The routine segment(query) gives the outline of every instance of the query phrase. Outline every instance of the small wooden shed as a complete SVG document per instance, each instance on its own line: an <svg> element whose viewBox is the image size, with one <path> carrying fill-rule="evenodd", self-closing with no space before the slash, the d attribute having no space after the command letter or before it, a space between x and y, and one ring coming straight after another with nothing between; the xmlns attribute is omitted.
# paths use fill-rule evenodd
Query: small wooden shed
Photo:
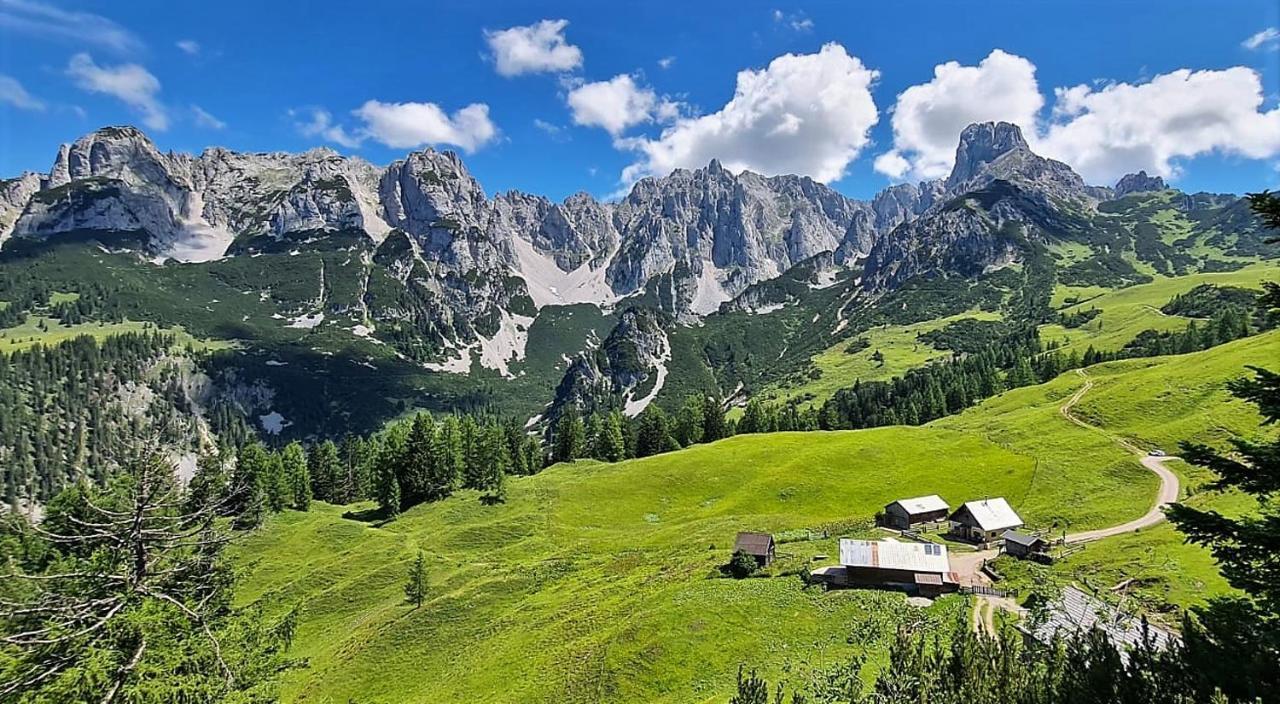
<svg viewBox="0 0 1280 704"><path fill-rule="evenodd" d="M936 494L908 499L900 499L886 505L884 511L884 525L888 527L906 530L918 525L938 522L946 520L950 509L948 504Z"/></svg>
<svg viewBox="0 0 1280 704"><path fill-rule="evenodd" d="M766 567L771 564L775 556L775 543L772 534L756 532L738 532L735 542L735 552L742 552L754 558L760 567Z"/></svg>
<svg viewBox="0 0 1280 704"><path fill-rule="evenodd" d="M1011 556L1023 559L1044 559L1050 547L1048 541L1040 537L1011 530L1005 532L1003 536L1004 546L1004 551Z"/></svg>

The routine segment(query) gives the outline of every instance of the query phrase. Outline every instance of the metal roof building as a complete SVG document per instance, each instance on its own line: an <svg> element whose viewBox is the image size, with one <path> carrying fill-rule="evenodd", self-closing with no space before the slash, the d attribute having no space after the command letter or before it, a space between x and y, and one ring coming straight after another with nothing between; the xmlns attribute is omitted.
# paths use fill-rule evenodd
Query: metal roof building
<svg viewBox="0 0 1280 704"><path fill-rule="evenodd" d="M846 587L873 587L899 590L930 596L954 590L958 587L956 576L951 572L946 546L929 543L910 543L887 540L877 541L842 539L840 543L840 566L825 567L812 573L813 577L831 586Z"/></svg>
<svg viewBox="0 0 1280 704"><path fill-rule="evenodd" d="M949 505L942 498L937 495L926 496L894 501L891 505L895 504L900 506L909 513L913 514L926 513L939 510L949 510Z"/></svg>
<svg viewBox="0 0 1280 704"><path fill-rule="evenodd" d="M1056 635L1066 636L1081 631L1098 628L1123 652L1139 645L1145 636L1149 636L1157 648L1164 649L1178 641L1179 637L1171 631L1146 624L1139 618L1092 596L1075 587L1065 587L1060 598L1050 605L1046 611L1047 619L1032 630L1023 630L1031 637L1042 642L1048 642Z"/></svg>
<svg viewBox="0 0 1280 704"><path fill-rule="evenodd" d="M846 567L865 568L943 574L951 571L946 546L929 543L907 543L888 540L874 541L844 539L840 540L840 563Z"/></svg>

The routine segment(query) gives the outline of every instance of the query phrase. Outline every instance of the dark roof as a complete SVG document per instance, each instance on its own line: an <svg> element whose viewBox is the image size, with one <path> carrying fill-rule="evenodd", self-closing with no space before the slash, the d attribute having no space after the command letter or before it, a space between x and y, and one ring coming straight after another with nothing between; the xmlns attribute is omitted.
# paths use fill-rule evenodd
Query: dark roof
<svg viewBox="0 0 1280 704"><path fill-rule="evenodd" d="M755 532L738 532L735 544L735 550L751 555L763 556L768 555L769 550L773 543L773 538L771 534Z"/></svg>
<svg viewBox="0 0 1280 704"><path fill-rule="evenodd" d="M1029 548L1034 548L1036 545L1044 542L1042 538L1010 530L1003 533L1003 539L1007 542L1011 542Z"/></svg>

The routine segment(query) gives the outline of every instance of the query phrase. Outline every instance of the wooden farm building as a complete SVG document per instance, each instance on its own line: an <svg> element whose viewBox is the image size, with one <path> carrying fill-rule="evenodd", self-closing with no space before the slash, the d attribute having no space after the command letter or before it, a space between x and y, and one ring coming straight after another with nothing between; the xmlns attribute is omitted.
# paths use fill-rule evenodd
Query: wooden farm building
<svg viewBox="0 0 1280 704"><path fill-rule="evenodd" d="M909 529L919 525L945 521L950 511L949 505L937 495L931 495L907 499L900 499L885 506L884 513L884 525L891 528L904 529Z"/></svg>
<svg viewBox="0 0 1280 704"><path fill-rule="evenodd" d="M840 565L824 567L811 573L813 578L832 587L869 587L898 590L930 597L958 590L957 576L951 572L946 546L930 543L909 543L890 540L875 541L840 539Z"/></svg>
<svg viewBox="0 0 1280 704"><path fill-rule="evenodd" d="M772 535L767 533L753 532L738 532L735 542L735 552L742 552L754 558L760 567L766 567L771 564L775 556L775 543Z"/></svg>
<svg viewBox="0 0 1280 704"><path fill-rule="evenodd" d="M971 501L964 504L950 516L951 526L951 534L961 539L977 543L991 543L1002 537L1006 531L1017 529L1023 525L1023 521L1012 509L1004 498L993 498L976 501Z"/></svg>
<svg viewBox="0 0 1280 704"><path fill-rule="evenodd" d="M1027 534L1016 531L1010 530L1005 532L1003 536L1005 554L1023 559L1034 559L1043 560L1047 558L1050 545L1048 541L1041 537Z"/></svg>

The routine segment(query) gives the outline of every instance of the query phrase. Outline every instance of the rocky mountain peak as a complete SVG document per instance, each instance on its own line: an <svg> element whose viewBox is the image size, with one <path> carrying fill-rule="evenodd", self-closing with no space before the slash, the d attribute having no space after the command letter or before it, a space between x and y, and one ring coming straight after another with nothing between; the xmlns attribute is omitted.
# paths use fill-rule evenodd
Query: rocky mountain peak
<svg viewBox="0 0 1280 704"><path fill-rule="evenodd" d="M1117 182L1114 188L1115 197L1119 198L1132 193L1164 190L1167 186L1160 176L1150 176L1143 170L1136 173L1131 173L1124 176Z"/></svg>
<svg viewBox="0 0 1280 704"><path fill-rule="evenodd" d="M1095 199L1083 179L1064 163L1035 154L1030 148L1019 126L1004 122L973 123L962 132L952 173L945 181L946 195L957 196L982 188L996 180L1020 183L1035 191L1061 199Z"/></svg>
<svg viewBox="0 0 1280 704"><path fill-rule="evenodd" d="M156 184L166 188L177 187L174 165L143 132L132 126L111 126L98 129L78 139L69 146L64 145L59 151L49 177L50 186L55 187L77 179L97 177L117 179L133 185Z"/></svg>
<svg viewBox="0 0 1280 704"><path fill-rule="evenodd" d="M1020 150L1029 152L1030 148L1023 135L1020 127L1014 124L1005 122L986 122L971 124L962 131L956 153L955 162L952 172L948 179L948 185L962 183L970 180L980 173L984 167L1010 152Z"/></svg>

